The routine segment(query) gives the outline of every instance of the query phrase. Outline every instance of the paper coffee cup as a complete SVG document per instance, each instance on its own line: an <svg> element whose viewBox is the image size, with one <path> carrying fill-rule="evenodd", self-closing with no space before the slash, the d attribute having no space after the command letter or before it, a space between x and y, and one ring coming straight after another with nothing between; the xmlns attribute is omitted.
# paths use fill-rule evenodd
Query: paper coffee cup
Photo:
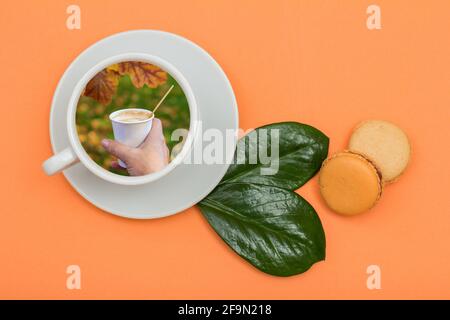
<svg viewBox="0 0 450 320"><path fill-rule="evenodd" d="M109 117L111 121L115 140L130 147L136 148L143 142L148 135L152 127L154 115L151 111L145 109L133 108L123 109L111 113ZM126 168L126 164L119 158L118 162L121 167Z"/></svg>

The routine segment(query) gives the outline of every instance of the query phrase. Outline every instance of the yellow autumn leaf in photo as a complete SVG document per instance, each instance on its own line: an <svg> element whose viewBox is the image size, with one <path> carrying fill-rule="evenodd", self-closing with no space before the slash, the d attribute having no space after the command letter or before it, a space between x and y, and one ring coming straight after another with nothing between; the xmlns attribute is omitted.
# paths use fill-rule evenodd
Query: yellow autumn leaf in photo
<svg viewBox="0 0 450 320"><path fill-rule="evenodd" d="M101 127L101 123L99 119L93 119L90 124L92 125L90 126L94 129L99 129Z"/></svg>
<svg viewBox="0 0 450 320"><path fill-rule="evenodd" d="M105 69L98 73L90 80L86 86L85 90L84 95L92 98L96 100L100 103L104 105L109 104L112 100L112 98L116 91L118 84L119 78L119 74L111 70Z"/></svg>
<svg viewBox="0 0 450 320"><path fill-rule="evenodd" d="M84 134L79 134L79 139L81 143L85 143L87 140L87 136Z"/></svg>
<svg viewBox="0 0 450 320"><path fill-rule="evenodd" d="M155 65L143 62L137 61L131 61L129 62L123 62L118 65L118 71L120 75L128 74L130 77L133 84L136 88L142 88L146 83L149 88L155 88L162 84L166 82L168 77L167 73L159 67Z"/></svg>
<svg viewBox="0 0 450 320"><path fill-rule="evenodd" d="M95 131L90 131L88 134L87 138L88 142L91 146L96 146L100 144L100 139Z"/></svg>
<svg viewBox="0 0 450 320"><path fill-rule="evenodd" d="M111 65L106 68L108 71L112 71L117 72L119 71L119 64L115 64Z"/></svg>

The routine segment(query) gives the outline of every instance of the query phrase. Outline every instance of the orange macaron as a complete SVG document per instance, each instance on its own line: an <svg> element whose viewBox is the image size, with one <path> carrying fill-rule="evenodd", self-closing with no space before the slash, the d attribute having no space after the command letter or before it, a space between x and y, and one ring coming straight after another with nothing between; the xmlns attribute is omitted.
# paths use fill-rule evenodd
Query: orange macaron
<svg viewBox="0 0 450 320"><path fill-rule="evenodd" d="M380 171L384 182L390 183L396 180L404 172L410 161L411 151L410 141L404 131L397 126L390 122L381 120L369 120L361 123L354 129L349 142L348 149L352 151L360 154L371 160L377 167Z"/></svg>
<svg viewBox="0 0 450 320"><path fill-rule="evenodd" d="M359 154L348 151L343 151L333 155L325 160L320 171L319 178L320 193L328 206L334 211L343 215L355 215L367 211L375 205L381 196L383 187L380 173L372 162Z"/></svg>

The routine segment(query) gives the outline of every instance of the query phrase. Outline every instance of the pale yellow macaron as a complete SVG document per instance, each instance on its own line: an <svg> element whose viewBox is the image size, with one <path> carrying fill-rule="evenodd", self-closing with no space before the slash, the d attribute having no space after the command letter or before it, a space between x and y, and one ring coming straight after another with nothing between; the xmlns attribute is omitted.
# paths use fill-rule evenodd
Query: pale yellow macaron
<svg viewBox="0 0 450 320"><path fill-rule="evenodd" d="M410 142L406 134L398 127L390 122L378 120L371 120L360 123L354 130L349 141L348 150L361 154L372 161L380 171L383 182L392 182L398 178L405 170L410 160L411 152Z"/></svg>
<svg viewBox="0 0 450 320"><path fill-rule="evenodd" d="M382 192L382 185L381 178L375 166L369 160L358 154L347 151L343 151L332 156L325 160L320 171L319 176L320 193L328 206L334 211L340 214L347 215L355 215L367 211L375 205L380 197Z"/></svg>

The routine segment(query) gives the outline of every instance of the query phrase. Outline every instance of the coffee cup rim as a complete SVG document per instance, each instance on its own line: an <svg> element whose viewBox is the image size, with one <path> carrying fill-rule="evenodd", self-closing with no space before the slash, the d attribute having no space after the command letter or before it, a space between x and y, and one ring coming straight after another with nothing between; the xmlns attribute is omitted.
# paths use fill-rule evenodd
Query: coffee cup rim
<svg viewBox="0 0 450 320"><path fill-rule="evenodd" d="M150 110L139 108L123 108L125 109L120 109L113 112L109 115L109 119L113 122L114 122L126 125L130 125L135 124L148 122L154 119L155 118L155 114ZM116 119L114 117L121 113L126 111L143 111L151 114L151 117L147 118L148 119L139 120L131 122L127 122Z"/></svg>
<svg viewBox="0 0 450 320"><path fill-rule="evenodd" d="M67 130L70 144L76 154L82 163L87 169L100 178L115 184L128 185L139 185L149 183L158 180L170 172L182 162L191 150L198 131L199 116L195 96L189 83L182 73L168 61L158 56L145 53L130 52L112 56L100 61L88 70L80 79L77 83L72 93L69 103L69 107L67 113ZM156 172L147 175L139 176L123 176L115 174L107 170L100 166L92 160L83 147L80 142L76 128L76 113L77 105L83 89L90 79L107 66L126 61L141 61L151 63L160 67L171 75L175 79L182 89L187 99L190 113L190 121L189 130L181 151L166 167Z"/></svg>

